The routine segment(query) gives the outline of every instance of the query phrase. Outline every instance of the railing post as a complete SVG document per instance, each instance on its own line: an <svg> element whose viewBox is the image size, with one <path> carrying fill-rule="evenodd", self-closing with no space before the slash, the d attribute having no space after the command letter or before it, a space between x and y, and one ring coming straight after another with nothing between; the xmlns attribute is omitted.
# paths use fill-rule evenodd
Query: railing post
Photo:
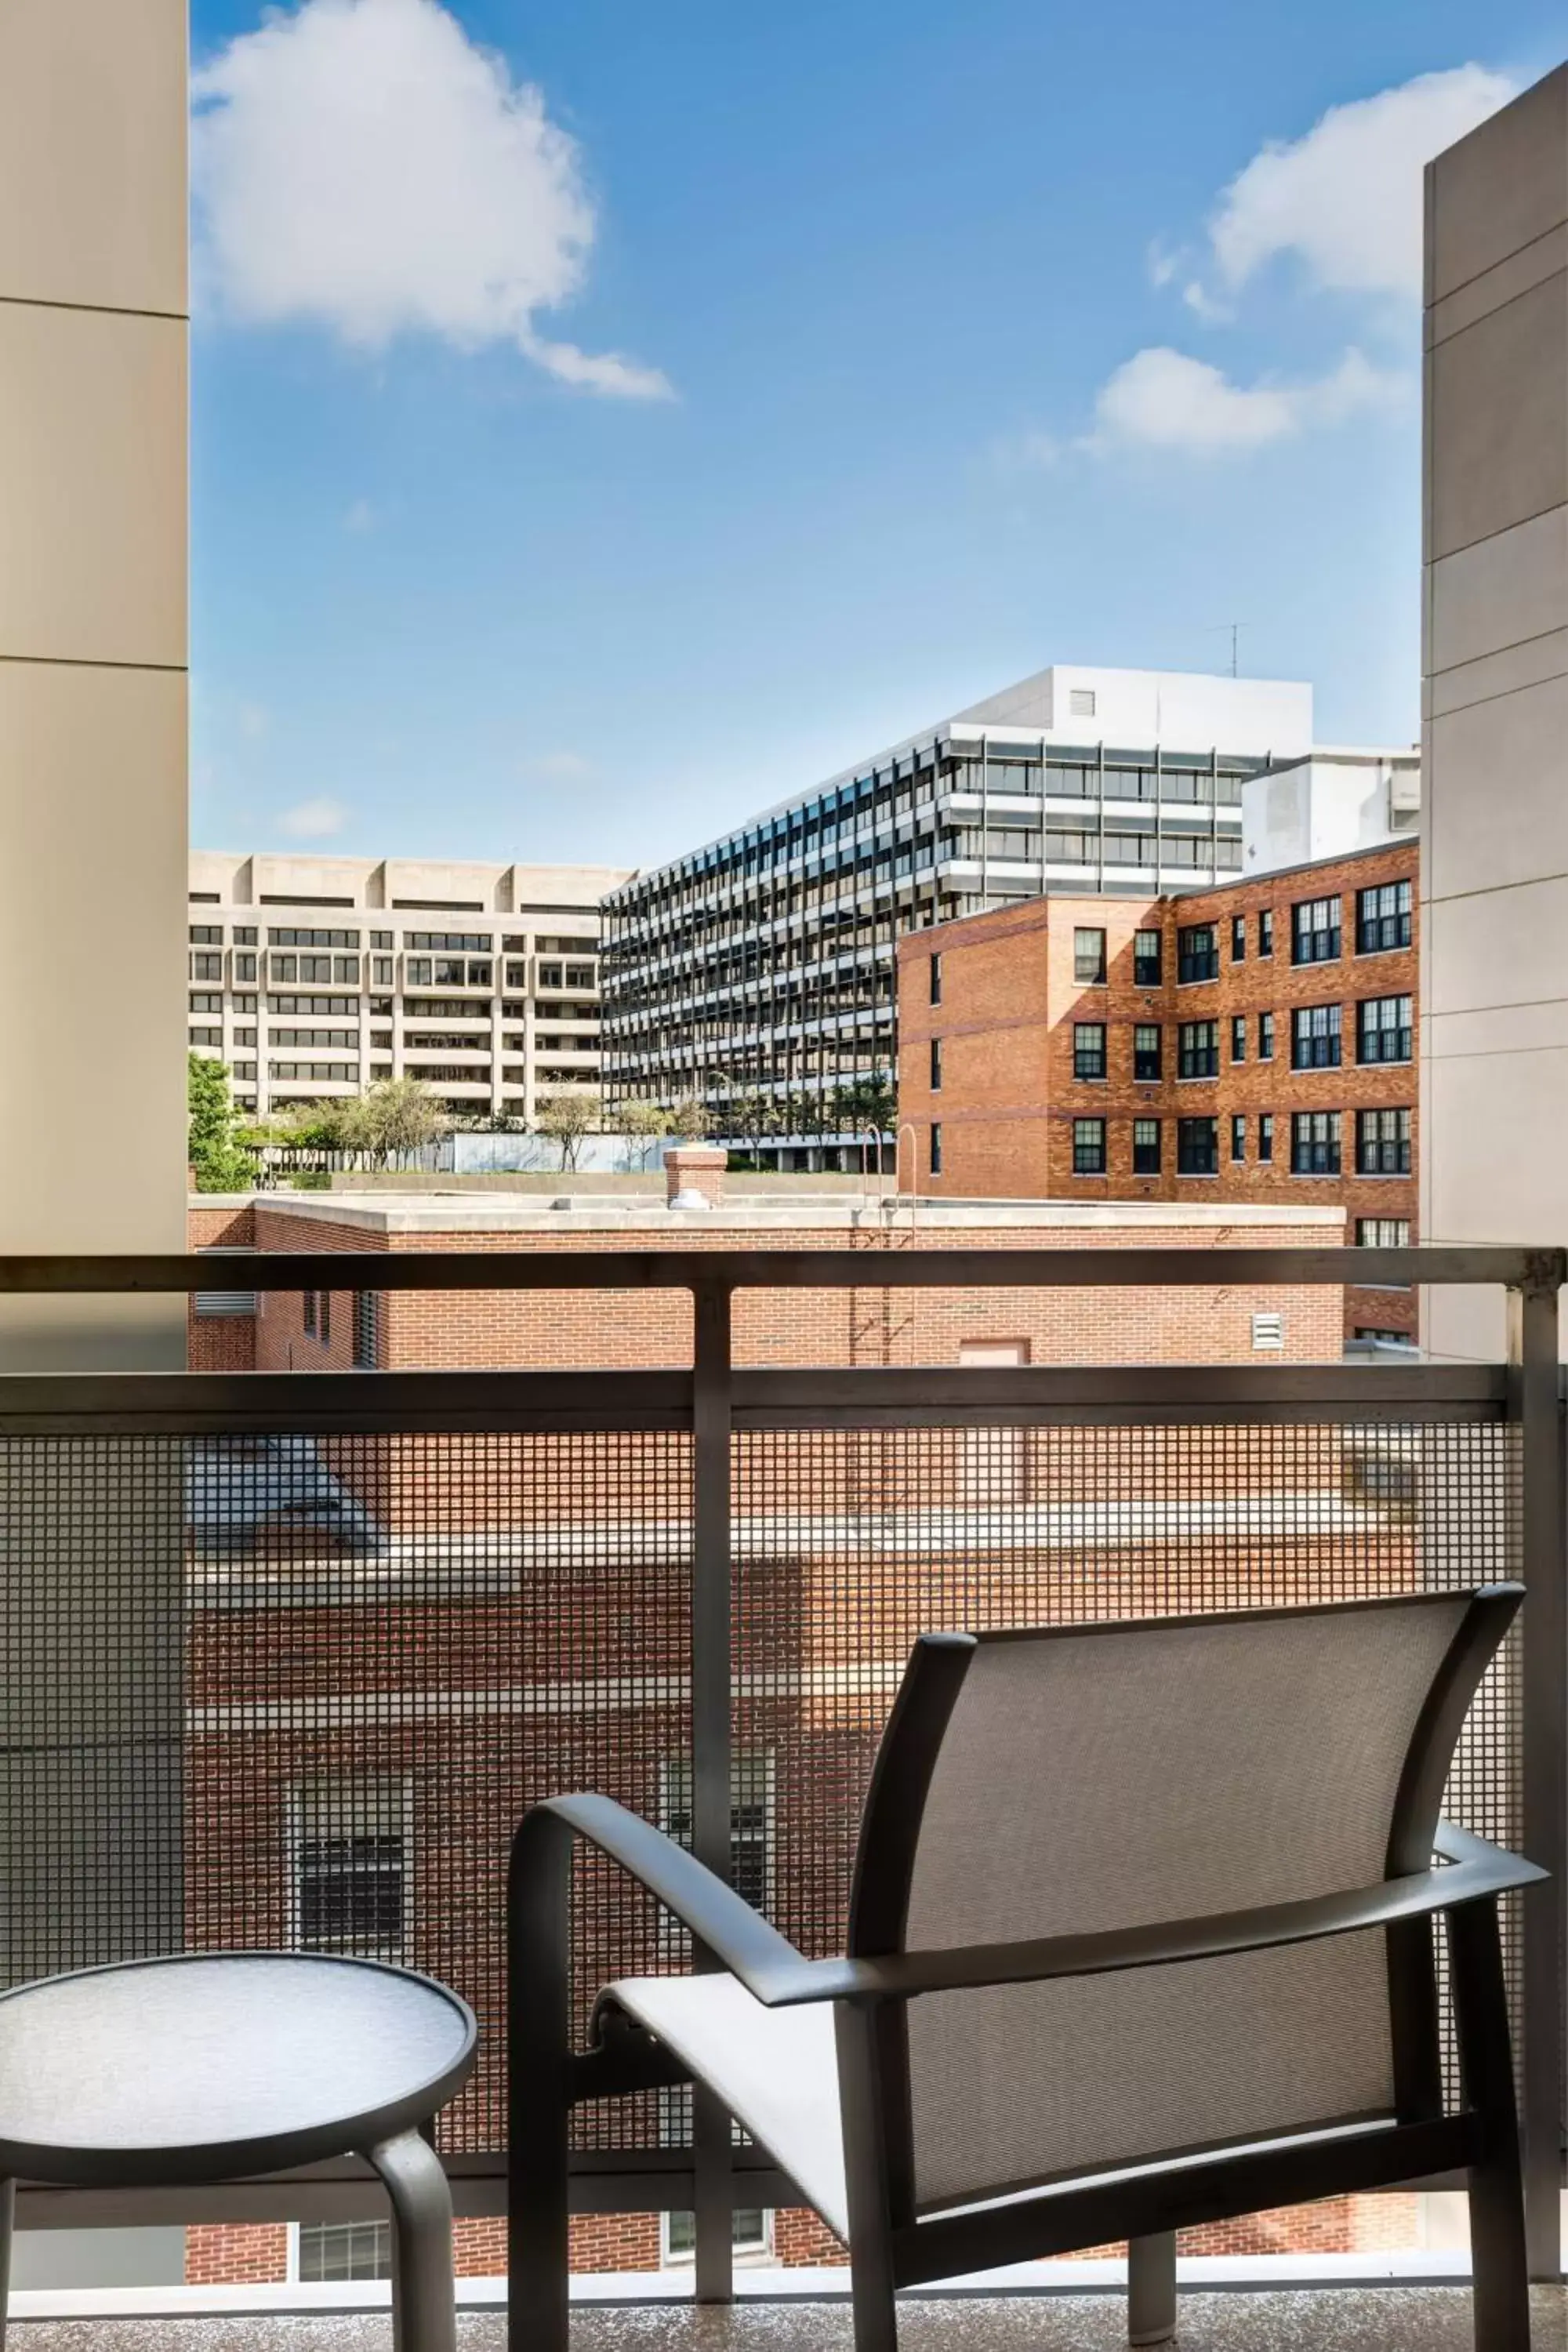
<svg viewBox="0 0 1568 2352"><path fill-rule="evenodd" d="M691 1645L692 1832L694 1853L728 1884L731 1881L733 1781L731 1747L732 1572L731 1566L731 1291L726 1280L708 1279L694 1286L693 1483L693 1547ZM731 2121L726 2112L700 2086L692 2092L695 2182L695 2293L698 2303L729 2303L732 2296L732 2173ZM710 1957L699 1948L693 1958L698 1969L711 1966Z"/></svg>
<svg viewBox="0 0 1568 2352"><path fill-rule="evenodd" d="M1522 1632L1522 1850L1552 1874L1549 1882L1528 1892L1522 1901L1523 2122L1528 2258L1531 2279L1554 2282L1562 2276L1561 2221L1563 2034L1563 1963L1568 1847L1568 1605L1565 1601L1564 1486L1559 1373L1559 1286L1556 1269L1548 1264L1508 1292L1510 1412L1520 1429L1522 1572L1528 1593Z"/></svg>

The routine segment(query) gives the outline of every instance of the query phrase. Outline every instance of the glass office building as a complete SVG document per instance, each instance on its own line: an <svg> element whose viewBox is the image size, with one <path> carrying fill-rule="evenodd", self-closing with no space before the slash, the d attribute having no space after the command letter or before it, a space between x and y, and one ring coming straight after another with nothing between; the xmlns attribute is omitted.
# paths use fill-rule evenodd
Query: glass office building
<svg viewBox="0 0 1568 2352"><path fill-rule="evenodd" d="M1247 777L1300 757L1311 741L1310 688L1268 682L1056 667L921 732L689 856L633 877L604 900L603 1074L608 1117L625 1100L701 1101L731 1139L786 1166L840 1151L879 1112L879 1097L896 1071L896 943L904 932L1047 892L1140 894L1207 886L1241 869L1241 792Z"/></svg>

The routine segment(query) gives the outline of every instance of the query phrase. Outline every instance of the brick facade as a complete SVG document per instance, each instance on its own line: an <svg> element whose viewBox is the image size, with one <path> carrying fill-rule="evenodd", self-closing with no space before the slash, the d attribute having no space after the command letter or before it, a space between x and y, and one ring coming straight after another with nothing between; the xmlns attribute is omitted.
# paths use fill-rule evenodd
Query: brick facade
<svg viewBox="0 0 1568 2352"><path fill-rule="evenodd" d="M923 1198L1232 1202L1343 1204L1350 1243L1363 1220L1399 1220L1416 1237L1416 845L1404 842L1173 898L1043 898L918 933L900 942L900 1121L914 1130L904 1142L900 1178ZM1360 1054L1358 1005L1388 998L1412 1001L1409 1058L1367 1063ZM1362 950L1356 939L1359 893L1409 884L1409 944ZM1344 1328L1415 1334L1415 1294L1349 1287ZM1309 1113L1338 1113L1340 1173L1300 1173L1292 1166L1292 1118ZM1321 961L1294 961L1293 908L1323 898L1339 904L1340 952ZM1363 1173L1358 1166L1358 1112L1402 1114L1405 1133L1385 1148L1408 1164L1394 1172ZM1314 1007L1338 1018L1337 1057L1318 1067L1292 1067L1293 1014ZM1179 1165L1179 1123L1214 1119L1218 1163L1212 1174L1186 1173ZM1215 978L1181 980L1180 933L1212 924L1218 961ZM1141 1173L1134 1164L1134 1121L1159 1121L1159 1171ZM1135 1031L1159 1032L1159 1074L1139 1076ZM1139 932L1159 933L1159 971L1144 982L1134 952ZM1215 1075L1181 1076L1185 1032L1192 1061L1199 1061L1212 1023ZM1103 979L1089 976L1076 935L1104 934ZM1103 1121L1104 1167L1092 1167L1093 1129L1085 1136L1077 1122ZM1104 1034L1103 1075L1089 1075L1097 1032ZM1272 1159L1263 1160L1259 1120L1272 1118ZM1260 953L1263 918L1272 917L1272 952ZM1272 1020L1272 1054L1263 1053L1262 1021ZM1242 1121L1239 1158L1233 1153L1233 1121Z"/></svg>

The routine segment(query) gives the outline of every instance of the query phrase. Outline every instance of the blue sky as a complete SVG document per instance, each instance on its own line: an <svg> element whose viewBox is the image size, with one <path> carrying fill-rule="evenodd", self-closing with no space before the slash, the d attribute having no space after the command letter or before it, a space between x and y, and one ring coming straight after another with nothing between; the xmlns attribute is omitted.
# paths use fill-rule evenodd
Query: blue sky
<svg viewBox="0 0 1568 2352"><path fill-rule="evenodd" d="M1418 707L1418 309L1410 295L1420 160L1561 53L1561 10L1527 0L1321 0L1311 10L1189 1L795 0L785 9L700 0L312 0L264 16L249 0L195 0L197 98L194 405L193 837L200 845L653 863L791 791L1051 659L1195 669L1225 667L1237 619L1245 672L1312 679L1323 740L1409 740Z"/></svg>

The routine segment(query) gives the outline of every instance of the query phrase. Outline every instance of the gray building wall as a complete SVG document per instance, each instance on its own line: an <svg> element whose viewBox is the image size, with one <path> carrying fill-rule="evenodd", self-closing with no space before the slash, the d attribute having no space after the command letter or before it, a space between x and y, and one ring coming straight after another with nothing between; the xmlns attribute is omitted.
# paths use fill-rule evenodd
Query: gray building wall
<svg viewBox="0 0 1568 2352"><path fill-rule="evenodd" d="M1553 72L1436 160L1426 174L1424 504L1424 758L1426 849L1423 863L1421 1234L1425 1242L1568 1242L1568 66ZM1494 1357L1502 1345L1501 1307L1481 1293L1439 1292L1427 1300L1427 1344L1444 1355Z"/></svg>

